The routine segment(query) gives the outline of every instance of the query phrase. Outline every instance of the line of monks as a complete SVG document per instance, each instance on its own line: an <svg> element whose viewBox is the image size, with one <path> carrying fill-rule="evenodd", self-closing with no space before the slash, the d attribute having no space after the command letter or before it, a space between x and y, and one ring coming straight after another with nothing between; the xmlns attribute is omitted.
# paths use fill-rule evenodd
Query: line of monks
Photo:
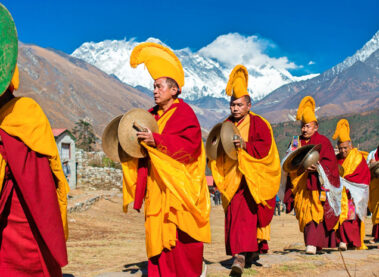
<svg viewBox="0 0 379 277"><path fill-rule="evenodd" d="M315 102L310 95L301 100L296 118L301 121L301 135L293 137L286 156L303 146L320 144L319 161L302 170L283 172L279 157L271 126L267 120L251 111L251 101L247 90L248 72L244 66L238 64L231 73L225 91L230 97L230 114L224 121L232 123L241 134L233 139L237 155L236 160L223 153L208 161L216 185L221 193L225 216L225 240L226 254L234 257L232 273L237 275L259 258L259 254L267 253L270 236L270 225L274 212L276 194L280 195L287 207L287 212L295 209L308 254L314 254L323 247L331 247L364 249L364 220L368 203L372 213L374 241L379 241L379 178L371 178L365 154L352 146L348 122L343 119L338 123L334 137L337 141L339 152L336 156L331 142L318 132L318 123L315 113ZM140 210L144 201L148 276L205 276L206 270L203 260L203 243L211 243L209 215L211 208L209 193L205 176L206 156L198 120L191 107L178 97L184 85L184 72L179 60L170 49L155 43L142 43L133 50L130 60L132 68L144 63L154 81L154 107L148 110L157 122L159 131L141 130L136 134L149 155L143 159L135 158L122 162L123 176L123 205L125 213L132 202L134 209ZM65 179L51 127L40 106L30 98L12 96L19 84L17 64L17 35L12 18L4 6L0 5L0 56L7 59L1 61L0 106L0 276L62 276L61 267L67 264L66 240L68 236L66 213L68 185ZM379 148L368 155L368 163L379 161Z"/></svg>

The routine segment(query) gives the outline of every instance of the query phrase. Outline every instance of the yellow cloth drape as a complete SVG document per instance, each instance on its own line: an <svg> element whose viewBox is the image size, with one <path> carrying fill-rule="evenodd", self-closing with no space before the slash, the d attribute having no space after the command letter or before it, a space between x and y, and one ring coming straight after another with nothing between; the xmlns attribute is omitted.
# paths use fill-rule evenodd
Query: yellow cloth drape
<svg viewBox="0 0 379 277"><path fill-rule="evenodd" d="M364 158L363 154L356 148L352 148L349 152L346 158L342 164L343 169L344 167L344 172L343 177L344 177L353 173L360 164L361 163L363 158ZM345 220L347 220L348 216L348 200L347 193L345 187L343 189L341 203L341 212L338 223L337 224L338 226L342 225ZM362 220L360 224L361 246L359 249L363 250L368 249L366 245L364 244L365 228L364 221Z"/></svg>
<svg viewBox="0 0 379 277"><path fill-rule="evenodd" d="M306 225L312 221L314 221L318 224L322 221L324 216L324 212L322 204L319 198L319 191L317 190L312 191L307 189L307 182L308 174L309 173L305 172L299 175L295 172L289 174L293 185L294 207L299 224L299 228L302 233Z"/></svg>
<svg viewBox="0 0 379 277"><path fill-rule="evenodd" d="M18 138L22 141L32 150L40 154L47 156L50 164L50 167L57 183L57 189L56 189L66 240L68 237L67 212L67 195L69 188L67 181L64 175L55 140L48 120L41 108L33 99L25 97L18 97L13 99L3 106L0 111L0 128L10 135Z"/></svg>
<svg viewBox="0 0 379 277"><path fill-rule="evenodd" d="M260 241L266 240L268 241L270 240L270 236L271 224L266 225L268 226L262 227L258 227L257 230L257 239Z"/></svg>
<svg viewBox="0 0 379 277"><path fill-rule="evenodd" d="M257 159L248 154L244 149L238 149L238 161L231 160L227 155L220 155L217 160L210 161L210 166L215 183L220 191L223 195L223 205L225 210L238 189L243 175L245 177L249 190L254 199L257 204L267 205L266 200L269 200L275 197L279 189L281 173L279 156L273 134L271 126L265 119L251 112L250 113L255 116L258 116L267 124L271 134L271 146L268 155L261 159ZM249 137L250 120L250 116L246 116L244 120L237 126L244 141L248 141Z"/></svg>
<svg viewBox="0 0 379 277"><path fill-rule="evenodd" d="M158 255L162 252L164 248L169 250L176 245L176 234L177 228L183 231L196 240L204 242L210 242L210 225L209 221L210 207L210 200L208 188L205 176L205 152L203 144L201 154L194 163L186 164L180 163L167 155L156 149L143 144L143 146L147 149L150 160L149 171L147 182L147 189L145 199L145 214L146 246L148 258ZM135 159L122 164L124 176L124 211L127 211L127 205L134 200L134 196L137 177L138 160ZM161 117L158 121L159 130L161 133L169 118L175 112L174 108Z"/></svg>
<svg viewBox="0 0 379 277"><path fill-rule="evenodd" d="M379 224L379 178L374 178L376 179L371 179L371 180L369 188L369 204L368 206L370 210L372 213L372 225Z"/></svg>

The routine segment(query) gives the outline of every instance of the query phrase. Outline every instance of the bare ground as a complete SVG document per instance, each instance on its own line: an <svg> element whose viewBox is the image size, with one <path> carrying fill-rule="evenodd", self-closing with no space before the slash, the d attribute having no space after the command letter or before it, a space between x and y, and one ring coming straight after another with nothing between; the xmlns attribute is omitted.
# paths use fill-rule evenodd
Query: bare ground
<svg viewBox="0 0 379 277"><path fill-rule="evenodd" d="M144 219L143 213L139 213L131 209L127 214L122 212L122 198L120 194L102 198L88 209L82 212L74 212L69 214L70 237L67 243L70 264L63 268L64 276L87 277L97 276L101 277L142 276L146 271L147 261L145 248ZM245 270L243 276L253 276L257 275L272 276L313 276L321 273L325 276L348 276L342 260L342 253L348 270L352 276L378 276L379 249L372 245L368 245L371 249L364 251L352 250L341 253L333 249L329 249L318 255L310 256L304 254L304 248L303 235L299 231L296 219L293 215L275 216L272 222L270 248L269 254L261 256L259 261L250 268ZM225 255L224 240L224 214L221 206L212 207L211 217L212 243L205 245L204 259L207 265L207 276L229 276L231 262L230 257ZM370 219L366 219L366 235L371 232L372 225ZM368 235L365 239L371 239Z"/></svg>

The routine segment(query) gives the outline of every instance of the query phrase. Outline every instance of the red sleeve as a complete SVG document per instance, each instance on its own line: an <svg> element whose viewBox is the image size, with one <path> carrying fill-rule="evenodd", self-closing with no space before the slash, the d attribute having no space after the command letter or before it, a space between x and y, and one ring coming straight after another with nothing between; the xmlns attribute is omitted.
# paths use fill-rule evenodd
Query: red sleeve
<svg viewBox="0 0 379 277"><path fill-rule="evenodd" d="M361 162L357 167L352 174L346 175L344 178L349 181L352 182L356 183L369 185L370 181L370 171L365 159L363 158Z"/></svg>
<svg viewBox="0 0 379 277"><path fill-rule="evenodd" d="M166 124L162 134L154 133L153 134L157 148L162 152L183 163L189 163L194 161L201 154L201 131L199 123L192 109L187 104L183 103L178 104L175 111Z"/></svg>
<svg viewBox="0 0 379 277"><path fill-rule="evenodd" d="M311 137L310 144L321 144L320 157L320 163L324 170L326 175L327 175L330 182L335 188L340 186L338 166L337 159L332 145L326 136L321 135L317 132ZM310 190L318 190L320 185L317 173L310 173L307 182L307 188Z"/></svg>
<svg viewBox="0 0 379 277"><path fill-rule="evenodd" d="M135 198L133 208L139 211L141 209L143 201L146 191L147 182L148 170L147 158L143 158L138 160L138 168L137 181L135 194Z"/></svg>
<svg viewBox="0 0 379 277"><path fill-rule="evenodd" d="M270 150L272 141L271 140L271 133L269 128L265 122L261 118L257 116L250 115L249 139L246 143L246 150L252 157L260 159L266 157Z"/></svg>
<svg viewBox="0 0 379 277"><path fill-rule="evenodd" d="M379 145L377 149L377 150L374 157L375 157L375 161L378 161L379 159Z"/></svg>
<svg viewBox="0 0 379 277"><path fill-rule="evenodd" d="M67 253L62 221L56 191L56 186L47 157L41 155L28 148L23 142L16 138L9 135L4 131L0 129L0 133L3 143L8 165L16 182L15 183L19 188L39 232L51 253L60 266L67 265Z"/></svg>

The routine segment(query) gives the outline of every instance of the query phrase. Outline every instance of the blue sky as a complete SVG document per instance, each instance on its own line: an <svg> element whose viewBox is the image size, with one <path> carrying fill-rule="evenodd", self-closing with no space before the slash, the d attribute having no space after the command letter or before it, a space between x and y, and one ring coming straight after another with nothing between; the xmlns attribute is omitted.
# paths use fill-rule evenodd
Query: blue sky
<svg viewBox="0 0 379 277"><path fill-rule="evenodd" d="M271 57L286 57L297 66L289 70L296 75L321 72L331 67L351 55L373 36L379 28L379 0L311 1L293 1L289 0L275 1L243 1L206 0L198 1L128 1L95 1L81 0L51 1L45 0L39 1L7 0L2 2L11 12L15 20L19 35L19 39L23 42L36 44L43 47L50 47L71 53L85 41L101 41L107 39L129 39L134 37L138 41L143 41L150 37L158 38L174 49L188 47L195 52L210 44L221 35L237 33L245 37L256 36L266 47L262 50Z"/></svg>

